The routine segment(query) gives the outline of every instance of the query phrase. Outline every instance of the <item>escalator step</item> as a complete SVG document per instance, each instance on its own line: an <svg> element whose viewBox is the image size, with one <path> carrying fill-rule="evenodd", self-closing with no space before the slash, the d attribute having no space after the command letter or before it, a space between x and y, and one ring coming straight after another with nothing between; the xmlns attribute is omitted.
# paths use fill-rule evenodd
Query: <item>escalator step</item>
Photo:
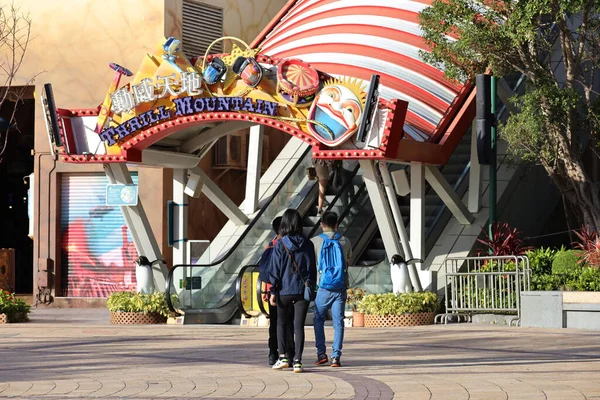
<svg viewBox="0 0 600 400"><path fill-rule="evenodd" d="M320 217L318 216L308 216L306 217L305 218L305 226L313 226L319 223Z"/></svg>
<svg viewBox="0 0 600 400"><path fill-rule="evenodd" d="M308 237L313 228L314 227L306 226L304 227L303 228L303 232L304 236Z"/></svg>

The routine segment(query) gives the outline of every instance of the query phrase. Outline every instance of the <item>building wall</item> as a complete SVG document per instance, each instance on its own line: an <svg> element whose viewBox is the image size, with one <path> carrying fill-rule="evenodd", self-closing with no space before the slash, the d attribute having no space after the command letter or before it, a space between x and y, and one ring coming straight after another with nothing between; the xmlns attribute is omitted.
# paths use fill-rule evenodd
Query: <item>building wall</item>
<svg viewBox="0 0 600 400"><path fill-rule="evenodd" d="M146 53L165 36L181 36L181 0L105 0L101 1L61 0L59 8L55 2L15 0L14 4L32 19L32 37L21 68L15 81L15 85L35 85L35 92L40 93L44 83L52 83L56 105L61 108L95 108L102 102L113 76L108 64L113 61L135 72ZM41 105L36 95L35 146L35 217L33 266L34 272L34 295L38 294L36 287L38 268L47 260L52 273L60 263L59 224L59 174L70 172L102 172L101 165L73 165L57 162L52 158L45 125L41 116ZM169 169L151 168L139 168L139 196L165 259L170 263L171 250L167 245L166 204L172 197L172 173ZM251 41L280 9L286 0L247 0L243 2L231 1L206 1L206 3L224 8L224 32ZM61 295L52 290L51 296Z"/></svg>

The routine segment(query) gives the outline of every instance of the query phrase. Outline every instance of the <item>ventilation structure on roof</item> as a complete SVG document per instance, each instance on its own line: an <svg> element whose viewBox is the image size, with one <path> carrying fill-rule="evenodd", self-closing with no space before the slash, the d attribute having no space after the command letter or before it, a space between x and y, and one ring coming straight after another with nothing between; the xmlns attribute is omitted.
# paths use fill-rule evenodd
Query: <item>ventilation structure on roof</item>
<svg viewBox="0 0 600 400"><path fill-rule="evenodd" d="M211 6L196 1L188 0L183 0L182 31L182 39L183 51L188 58L199 56L204 56L207 49L213 41L223 36L223 9ZM212 47L210 54L223 53L223 45L220 41Z"/></svg>

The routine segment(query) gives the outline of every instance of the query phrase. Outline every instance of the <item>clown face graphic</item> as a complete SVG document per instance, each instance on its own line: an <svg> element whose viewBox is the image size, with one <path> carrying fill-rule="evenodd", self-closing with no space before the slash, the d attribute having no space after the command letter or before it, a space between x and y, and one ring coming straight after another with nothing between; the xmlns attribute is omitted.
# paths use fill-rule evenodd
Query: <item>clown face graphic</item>
<svg viewBox="0 0 600 400"><path fill-rule="evenodd" d="M344 82L336 80L325 85L322 90L318 93L311 107L308 118L321 124L309 123L308 126L310 131L316 139L328 146L333 147L337 146L345 141L356 132L361 121L364 101L362 91L357 91L357 86L353 84L345 85Z"/></svg>

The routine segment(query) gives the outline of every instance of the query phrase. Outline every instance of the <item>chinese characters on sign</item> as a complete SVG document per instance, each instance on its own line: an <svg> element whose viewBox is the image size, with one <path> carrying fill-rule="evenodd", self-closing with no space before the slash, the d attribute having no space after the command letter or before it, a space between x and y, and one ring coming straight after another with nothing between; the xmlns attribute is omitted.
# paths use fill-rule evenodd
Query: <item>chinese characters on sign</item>
<svg viewBox="0 0 600 400"><path fill-rule="evenodd" d="M130 135L152 124L167 120L174 116L184 116L202 112L225 111L237 111L248 112L271 116L276 116L278 103L257 99L238 97L219 97L197 98L191 96L187 96L182 98L172 99L175 105L175 109L166 109L163 105L157 108L140 114L119 125L105 130L100 133L100 138L110 146Z"/></svg>
<svg viewBox="0 0 600 400"><path fill-rule="evenodd" d="M176 74L158 77L156 87L153 83L153 80L149 78L142 79L138 84L131 86L131 91L126 87L117 90L110 95L112 102L112 111L116 114L120 114L124 112L129 112L139 104L153 101L166 96L177 96L181 94L186 93L191 96L202 94L202 79L201 75L195 72L181 72L179 82L176 78ZM155 92L159 92L158 96Z"/></svg>

